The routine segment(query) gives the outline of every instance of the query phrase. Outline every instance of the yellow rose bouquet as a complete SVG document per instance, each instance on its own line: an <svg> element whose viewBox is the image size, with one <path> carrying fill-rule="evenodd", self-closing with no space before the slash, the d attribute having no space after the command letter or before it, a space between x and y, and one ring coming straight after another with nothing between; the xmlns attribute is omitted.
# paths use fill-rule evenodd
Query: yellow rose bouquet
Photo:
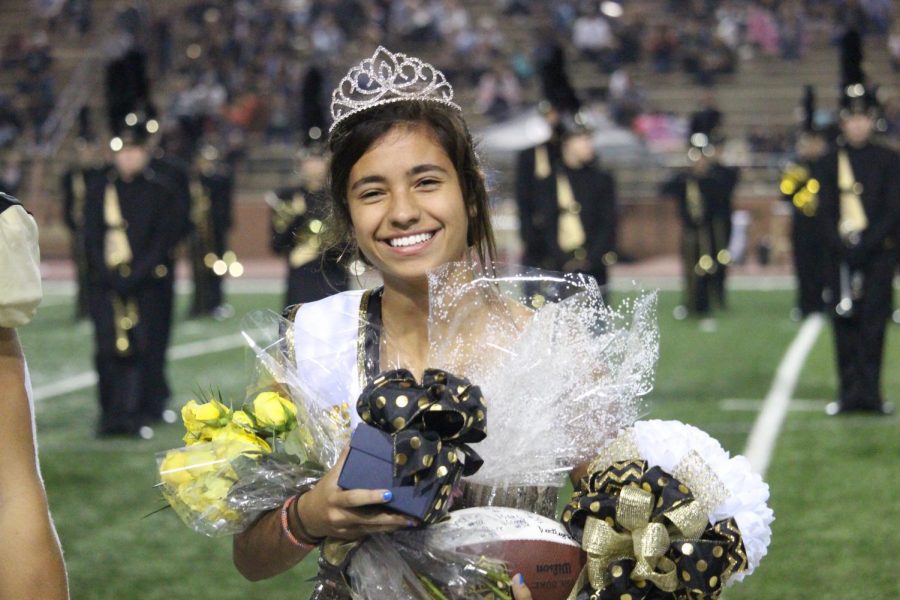
<svg viewBox="0 0 900 600"><path fill-rule="evenodd" d="M294 402L282 393L275 391L263 391L248 399L240 409L234 410L216 398L200 403L193 399L182 408L182 419L186 430L184 447L170 450L159 455L158 464L162 494L168 503L185 523L197 531L209 535L224 535L236 533L246 527L259 512L275 507L285 498L320 477L323 467L309 459L309 448L314 441L297 422L298 409Z"/></svg>
<svg viewBox="0 0 900 600"><path fill-rule="evenodd" d="M320 400L298 381L296 364L288 356L290 349L283 336L286 326L281 316L257 313L248 318L244 334L254 354L252 382L245 399L239 406L226 403L219 397L192 399L182 408L181 415L185 431L184 446L158 454L159 487L166 501L189 527L208 536L232 535L243 530L261 513L281 505L284 500L311 485L334 463L340 450L349 438L349 419L346 408L323 408ZM272 339L275 331L276 342L259 341Z"/></svg>

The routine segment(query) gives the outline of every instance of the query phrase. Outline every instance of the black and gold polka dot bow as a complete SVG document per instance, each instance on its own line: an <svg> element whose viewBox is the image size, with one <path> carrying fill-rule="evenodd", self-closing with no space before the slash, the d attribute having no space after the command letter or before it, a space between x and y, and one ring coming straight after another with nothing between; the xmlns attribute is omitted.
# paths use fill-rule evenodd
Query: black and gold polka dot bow
<svg viewBox="0 0 900 600"><path fill-rule="evenodd" d="M404 485L415 485L424 491L434 485L442 486L448 492L441 497L449 496L449 490L461 475L468 476L476 472L484 462L479 455L466 444L482 441L486 436L486 406L479 387L471 384L468 380L438 369L429 369L424 372L421 384L417 382L412 373L404 368L379 374L362 392L357 403L357 409L363 421L392 435L394 450L394 475Z"/></svg>
<svg viewBox="0 0 900 600"><path fill-rule="evenodd" d="M649 468L644 460L629 460L615 463L604 470L592 473L583 479L563 513L563 521L572 535L580 541L588 556L588 562L568 600L627 598L634 600L666 599L689 600L719 597L724 581L734 572L746 567L747 561L739 530L732 518L710 526L707 515L685 485L658 467Z"/></svg>

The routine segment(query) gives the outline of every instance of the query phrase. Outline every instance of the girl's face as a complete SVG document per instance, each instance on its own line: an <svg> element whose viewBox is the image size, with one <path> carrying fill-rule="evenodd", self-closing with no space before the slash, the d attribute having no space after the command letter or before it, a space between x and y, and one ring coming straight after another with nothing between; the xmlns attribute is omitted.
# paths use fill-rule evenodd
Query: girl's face
<svg viewBox="0 0 900 600"><path fill-rule="evenodd" d="M372 145L353 166L348 179L347 198L354 235L360 250L373 266L381 272L386 284L393 282L420 282L427 272L445 263L464 259L467 248L468 218L457 173L449 157L425 125L396 125Z"/></svg>

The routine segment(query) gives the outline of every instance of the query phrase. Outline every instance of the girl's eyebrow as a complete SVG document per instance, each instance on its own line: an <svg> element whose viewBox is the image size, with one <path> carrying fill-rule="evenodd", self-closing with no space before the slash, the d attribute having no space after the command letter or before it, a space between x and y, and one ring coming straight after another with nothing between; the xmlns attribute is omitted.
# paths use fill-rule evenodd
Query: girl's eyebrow
<svg viewBox="0 0 900 600"><path fill-rule="evenodd" d="M421 164L415 166L408 170L406 174L408 177L432 171L437 171L445 174L449 173L446 169L438 165L432 164ZM371 183L382 183L387 180L383 176L377 175L368 175L360 178L351 185L350 192L361 186Z"/></svg>
<svg viewBox="0 0 900 600"><path fill-rule="evenodd" d="M407 176L412 176L420 174L425 172L432 171L438 171L445 174L448 173L446 169L438 165L430 164L422 164L415 166L408 171L407 172Z"/></svg>
<svg viewBox="0 0 900 600"><path fill-rule="evenodd" d="M370 175L361 178L354 182L351 186L350 190L352 191L361 186L370 183L380 183L385 181L384 177L377 175Z"/></svg>

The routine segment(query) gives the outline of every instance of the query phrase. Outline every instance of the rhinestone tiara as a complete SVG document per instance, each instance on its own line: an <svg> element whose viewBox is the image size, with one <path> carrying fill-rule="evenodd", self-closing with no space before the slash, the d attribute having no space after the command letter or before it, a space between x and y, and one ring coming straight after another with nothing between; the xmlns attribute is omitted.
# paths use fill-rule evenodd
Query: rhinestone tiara
<svg viewBox="0 0 900 600"><path fill-rule="evenodd" d="M380 45L371 57L363 60L349 71L332 94L331 110L332 122L329 133L342 121L355 114L372 108L399 101L429 101L443 104L461 112L461 108L453 100L453 89L442 72L417 58L400 53L392 53Z"/></svg>

